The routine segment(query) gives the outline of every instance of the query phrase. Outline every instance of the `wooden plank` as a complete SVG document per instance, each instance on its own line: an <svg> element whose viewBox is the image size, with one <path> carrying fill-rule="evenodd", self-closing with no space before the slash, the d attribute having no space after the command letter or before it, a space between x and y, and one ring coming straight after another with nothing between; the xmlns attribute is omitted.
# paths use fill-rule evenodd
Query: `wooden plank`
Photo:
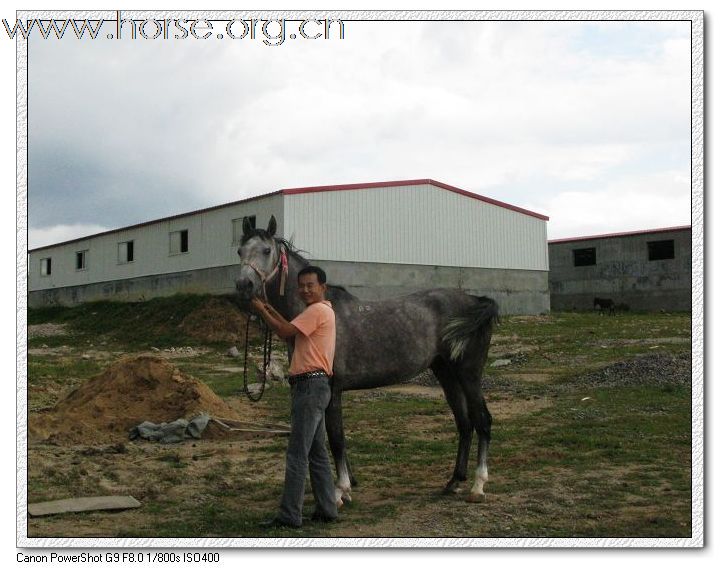
<svg viewBox="0 0 720 568"><path fill-rule="evenodd" d="M277 432L290 432L290 427L284 424L264 423L257 423L241 421L230 419L212 417L212 420L221 426L226 429L233 430L239 429L257 431L263 430Z"/></svg>
<svg viewBox="0 0 720 568"><path fill-rule="evenodd" d="M260 429L238 428L231 428L227 431L232 432L237 432L254 434L261 435L290 435L290 430L278 430Z"/></svg>
<svg viewBox="0 0 720 568"><path fill-rule="evenodd" d="M141 507L141 503L131 496L101 496L99 497L89 497L65 499L59 500L28 504L28 511L31 516L43 516L69 512L82 512L100 510L120 510Z"/></svg>

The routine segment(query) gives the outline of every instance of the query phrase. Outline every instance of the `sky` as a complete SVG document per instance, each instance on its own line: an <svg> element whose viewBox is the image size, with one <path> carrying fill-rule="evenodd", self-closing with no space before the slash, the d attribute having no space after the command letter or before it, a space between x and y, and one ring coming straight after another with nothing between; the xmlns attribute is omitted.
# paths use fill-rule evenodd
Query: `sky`
<svg viewBox="0 0 720 568"><path fill-rule="evenodd" d="M29 41L28 116L28 208L29 248L292 187L429 178L549 216L549 239L690 224L691 74L689 22L634 21L414 22L346 21L344 39L290 40L274 47L257 40L79 40L74 39Z"/></svg>

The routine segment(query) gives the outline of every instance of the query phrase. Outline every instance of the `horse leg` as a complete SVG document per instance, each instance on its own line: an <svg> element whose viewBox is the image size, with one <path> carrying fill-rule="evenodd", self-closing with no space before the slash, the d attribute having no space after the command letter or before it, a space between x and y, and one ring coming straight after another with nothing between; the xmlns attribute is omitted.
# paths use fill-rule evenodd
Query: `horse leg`
<svg viewBox="0 0 720 568"><path fill-rule="evenodd" d="M485 495L483 491L484 484L488 481L488 452L491 436L492 417L489 411L481 389L482 370L478 371L460 371L460 383L467 399L468 409L472 423L478 435L478 457L473 486L467 499L470 502L481 502L485 500Z"/></svg>
<svg viewBox="0 0 720 568"><path fill-rule="evenodd" d="M465 396L450 367L443 360L438 360L430 366L444 391L445 397L453 413L459 437L455 468L452 476L442 492L449 494L458 492L460 483L467 479L467 467L473 432L472 424L468 415L468 410Z"/></svg>
<svg viewBox="0 0 720 568"><path fill-rule="evenodd" d="M334 461L337 475L336 490L336 500L338 507L341 507L345 501L351 502L351 486L356 484L352 475L346 454L345 441L342 416L342 391L339 387L333 390L330 403L326 411L325 418L329 444Z"/></svg>

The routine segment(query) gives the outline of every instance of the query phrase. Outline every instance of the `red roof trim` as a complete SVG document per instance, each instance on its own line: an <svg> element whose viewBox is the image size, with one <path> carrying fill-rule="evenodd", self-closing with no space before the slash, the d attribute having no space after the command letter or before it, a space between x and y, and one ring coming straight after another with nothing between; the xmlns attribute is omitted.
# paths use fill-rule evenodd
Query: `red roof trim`
<svg viewBox="0 0 720 568"><path fill-rule="evenodd" d="M430 179L418 179L416 180L406 180L382 182L335 185L284 189L280 192L285 195L291 195L320 192L380 188L404 186L417 185L431 185L468 197L479 200L484 202L543 220L548 221L549 217L541 214L471 192L440 182Z"/></svg>
<svg viewBox="0 0 720 568"><path fill-rule="evenodd" d="M653 229L633 231L612 233L589 236L584 236L578 237L549 240L547 244L552 244L570 242L591 240L608 238L625 237L644 234L673 232L687 230L692 228L691 224L685 226L681 226Z"/></svg>
<svg viewBox="0 0 720 568"><path fill-rule="evenodd" d="M28 251L28 253L39 251L46 249L82 241L92 238L151 225L156 223L168 221L188 216L207 212L225 207L276 195L282 192L279 191L272 192L256 196L205 208L191 211L170 216L105 231L49 245L45 245Z"/></svg>
<svg viewBox="0 0 720 568"><path fill-rule="evenodd" d="M407 180L367 183L307 187L284 189L248 198L157 219L89 235L32 249L27 252L34 252L119 232L138 228L156 223L163 222L218 209L280 194L289 195L330 191L335 191L392 187L416 185L432 185L452 192L547 221L550 220L547 216L474 193L430 179L418 179L416 180Z"/></svg>

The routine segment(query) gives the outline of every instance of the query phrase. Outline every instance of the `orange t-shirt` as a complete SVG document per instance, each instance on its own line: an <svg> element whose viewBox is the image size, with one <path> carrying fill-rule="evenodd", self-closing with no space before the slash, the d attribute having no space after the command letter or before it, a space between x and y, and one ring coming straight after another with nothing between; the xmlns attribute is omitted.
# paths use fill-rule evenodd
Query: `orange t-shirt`
<svg viewBox="0 0 720 568"><path fill-rule="evenodd" d="M335 314L328 300L311 304L303 312L290 322L301 332L295 336L295 345L289 371L290 376L317 370L323 370L330 376L332 376L336 337Z"/></svg>

